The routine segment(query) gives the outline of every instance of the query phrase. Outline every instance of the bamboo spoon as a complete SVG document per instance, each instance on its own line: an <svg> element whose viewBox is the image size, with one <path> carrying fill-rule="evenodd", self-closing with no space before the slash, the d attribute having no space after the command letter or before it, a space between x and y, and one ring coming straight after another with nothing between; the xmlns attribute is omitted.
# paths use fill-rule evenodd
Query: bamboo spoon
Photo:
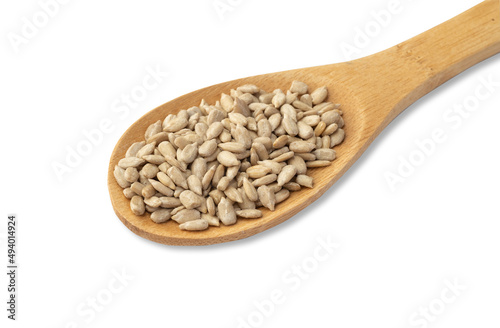
<svg viewBox="0 0 500 328"><path fill-rule="evenodd" d="M300 69L250 77L223 83L195 91L173 100L147 113L131 126L119 140L111 156L108 174L108 186L112 204L117 215L128 228L138 235L159 243L175 245L204 245L227 242L248 237L282 223L312 203L337 181L361 155L375 138L394 118L415 101L456 75L476 64L500 52L500 0L487 0L454 18L411 39L379 53L353 61L330 65ZM119 159L123 158L128 147L134 142L142 140L145 130L150 124L182 109L198 104L202 98L213 104L221 94L244 84L254 84L265 90L286 89L294 79L308 83L311 90L326 84L330 92L329 99L341 104L344 113L346 138L342 144L336 147L338 158L328 167L308 170L314 178L315 187L291 193L290 198L278 205L274 213L263 208L263 217L259 219L238 219L237 223L231 226L211 227L207 230L198 232L180 230L177 224L171 220L163 224L155 224L148 218L149 214L140 217L133 214L120 186L114 181L113 170Z"/></svg>

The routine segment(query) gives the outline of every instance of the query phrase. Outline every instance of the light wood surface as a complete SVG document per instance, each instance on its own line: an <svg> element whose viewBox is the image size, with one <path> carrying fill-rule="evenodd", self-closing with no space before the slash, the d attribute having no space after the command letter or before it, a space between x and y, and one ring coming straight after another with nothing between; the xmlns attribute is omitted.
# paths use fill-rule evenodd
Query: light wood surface
<svg viewBox="0 0 500 328"><path fill-rule="evenodd" d="M140 236L159 243L174 245L206 245L231 241L248 237L273 227L287 220L317 199L340 178L361 155L375 138L394 118L415 101L451 78L479 62L500 52L500 0L489 0L444 23L411 39L379 53L353 61L330 65L300 69L245 78L223 83L198 90L175 99L147 113L130 127L119 140L111 156L108 172L108 186L112 205L117 216L129 229ZM162 120L169 114L198 104L202 98L214 104L222 92L229 93L230 89L250 82L266 90L287 89L293 80L305 81L312 89L326 84L330 92L328 100L341 104L344 113L346 137L344 143L336 147L338 157L330 167L309 170L315 181L314 188L291 193L290 198L278 205L274 212L263 209L263 219L238 219L237 223L231 226L211 227L207 230L199 232L181 231L173 220L163 224L155 224L149 218L149 214L139 217L131 212L128 199L123 196L122 189L115 181L113 174L114 167L132 143L143 139L146 128L155 121Z"/></svg>

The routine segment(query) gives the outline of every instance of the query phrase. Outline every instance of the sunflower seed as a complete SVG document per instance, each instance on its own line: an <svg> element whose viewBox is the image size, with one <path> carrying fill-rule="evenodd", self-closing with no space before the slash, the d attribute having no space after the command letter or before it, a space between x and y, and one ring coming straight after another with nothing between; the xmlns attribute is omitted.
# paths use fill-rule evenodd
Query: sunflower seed
<svg viewBox="0 0 500 328"><path fill-rule="evenodd" d="M183 209L178 212L174 214L171 216L172 220L173 220L180 224L191 221L198 220L201 218L201 214L198 210L192 209Z"/></svg>
<svg viewBox="0 0 500 328"><path fill-rule="evenodd" d="M257 179L252 182L253 186L258 188L259 187L263 185L267 185L272 183L276 181L278 179L278 175L274 174L269 174L265 176Z"/></svg>
<svg viewBox="0 0 500 328"><path fill-rule="evenodd" d="M187 209L193 209L199 207L202 203L202 202L199 196L192 191L190 190L183 190L185 191L181 192L179 198L183 206Z"/></svg>
<svg viewBox="0 0 500 328"><path fill-rule="evenodd" d="M128 149L126 153L125 157L136 157L137 153L146 143L143 141L139 142L136 142L131 145Z"/></svg>
<svg viewBox="0 0 500 328"><path fill-rule="evenodd" d="M207 214L203 213L205 214L201 214L201 219L206 221L210 226L220 226L220 222L219 218L211 214Z"/></svg>
<svg viewBox="0 0 500 328"><path fill-rule="evenodd" d="M336 132L331 135L331 138L330 147L333 147L339 144L343 141L345 137L345 133L343 129L338 129Z"/></svg>
<svg viewBox="0 0 500 328"><path fill-rule="evenodd" d="M118 184L123 188L128 188L131 184L125 177L125 171L122 167L118 166L115 166L114 172L114 176Z"/></svg>
<svg viewBox="0 0 500 328"><path fill-rule="evenodd" d="M179 225L180 230L196 231L200 231L205 230L207 229L209 225L207 221L202 219L197 219L199 220L194 220L185 222Z"/></svg>
<svg viewBox="0 0 500 328"><path fill-rule="evenodd" d="M298 175L295 180L296 183L300 185L305 187L312 188L313 186L313 178L309 176L305 175Z"/></svg>
<svg viewBox="0 0 500 328"><path fill-rule="evenodd" d="M148 143L138 151L136 155L138 159L139 158L144 158L142 157L148 155L152 154L155 148L155 144L153 143Z"/></svg>
<svg viewBox="0 0 500 328"><path fill-rule="evenodd" d="M164 209L160 209L153 212L150 217L153 222L158 223L163 223L169 220L171 216L171 210Z"/></svg>
<svg viewBox="0 0 500 328"><path fill-rule="evenodd" d="M155 196L152 197L144 199L144 203L152 207L156 208L161 206L161 202L159 198Z"/></svg>
<svg viewBox="0 0 500 328"><path fill-rule="evenodd" d="M314 161L310 161L306 162L307 167L309 168L313 168L329 166L331 163L330 161L324 160L318 160Z"/></svg>
<svg viewBox="0 0 500 328"><path fill-rule="evenodd" d="M124 194L126 198L131 199L133 196L138 195L130 188L126 188L124 189L123 190L123 194Z"/></svg>
<svg viewBox="0 0 500 328"><path fill-rule="evenodd" d="M308 89L307 83L306 85L305 83L298 81L293 81L291 87L290 86L290 91L293 93L297 93L300 95L307 93Z"/></svg>
<svg viewBox="0 0 500 328"><path fill-rule="evenodd" d="M256 165L249 167L246 171L246 172L249 178L254 178L252 179L260 178L266 175L271 172L271 169L265 166L261 165Z"/></svg>
<svg viewBox="0 0 500 328"><path fill-rule="evenodd" d="M167 170L167 174L171 179L177 186L180 186L185 189L188 189L188 186L186 181L180 170L177 167L173 166Z"/></svg>
<svg viewBox="0 0 500 328"><path fill-rule="evenodd" d="M235 223L236 223L236 214L232 204L225 198L223 196L219 203L217 209L219 218L224 225L231 225Z"/></svg>
<svg viewBox="0 0 500 328"><path fill-rule="evenodd" d="M174 191L160 182L153 179L149 179L149 181L155 190L164 195L169 197L174 195Z"/></svg>
<svg viewBox="0 0 500 328"><path fill-rule="evenodd" d="M274 161L279 162L283 162L288 160L294 156L294 152L293 151L289 151L273 159Z"/></svg>
<svg viewBox="0 0 500 328"><path fill-rule="evenodd" d="M235 187L229 186L224 192L228 199L229 199L233 202L237 203L241 203L242 202L242 198L241 195Z"/></svg>
<svg viewBox="0 0 500 328"><path fill-rule="evenodd" d="M336 157L336 153L334 149L320 148L322 149L318 149L313 152L315 155L317 160L326 161L333 161Z"/></svg>
<svg viewBox="0 0 500 328"><path fill-rule="evenodd" d="M326 87L324 86L318 88L311 93L312 101L313 104L316 105L320 104L324 102L328 95L328 91Z"/></svg>
<svg viewBox="0 0 500 328"><path fill-rule="evenodd" d="M129 167L138 167L146 162L144 159L135 157L127 157L122 159L118 162L118 166L123 169L125 169Z"/></svg>
<svg viewBox="0 0 500 328"><path fill-rule="evenodd" d="M246 150L245 146L239 143L235 142L227 142L225 143L220 143L218 146L224 151L226 151L234 153L241 153L245 151L247 151Z"/></svg>
<svg viewBox="0 0 500 328"><path fill-rule="evenodd" d="M236 215L243 218L254 219L262 217L262 213L260 210L252 209L246 209L242 210L236 211Z"/></svg>
<svg viewBox="0 0 500 328"><path fill-rule="evenodd" d="M162 142L167 141L168 139L168 133L164 132L160 132L146 139L146 140L148 144L151 143L155 145L155 146Z"/></svg>
<svg viewBox="0 0 500 328"><path fill-rule="evenodd" d="M159 197L161 204L160 206L164 208L169 208L169 209L177 207L182 205L182 204L179 198L173 197Z"/></svg>
<svg viewBox="0 0 500 328"><path fill-rule="evenodd" d="M290 191L286 189L283 189L275 193L276 204L278 204L282 202L287 199L290 195Z"/></svg>
<svg viewBox="0 0 500 328"><path fill-rule="evenodd" d="M142 197L140 196L133 196L130 202L130 206L132 211L135 215L141 216L142 215L145 213L145 205Z"/></svg>
<svg viewBox="0 0 500 328"><path fill-rule="evenodd" d="M144 186L141 193L144 198L149 198L156 194L156 190L151 184L147 184L149 185Z"/></svg>
<svg viewBox="0 0 500 328"><path fill-rule="evenodd" d="M260 200L262 203L262 205L269 209L269 210L274 211L275 207L275 195L268 186L260 186L257 190L258 195Z"/></svg>
<svg viewBox="0 0 500 328"><path fill-rule="evenodd" d="M291 151L295 152L296 153L308 153L312 151L316 146L315 144L310 143L306 141L294 141L296 142L292 142L289 147Z"/></svg>
<svg viewBox="0 0 500 328"><path fill-rule="evenodd" d="M213 216L215 216L216 212L216 207L214 201L212 197L208 197L206 201L207 209L209 214Z"/></svg>
<svg viewBox="0 0 500 328"><path fill-rule="evenodd" d="M279 186L283 186L284 184L289 182L295 175L297 172L297 168L293 165L286 165L281 171L277 179L278 183Z"/></svg>

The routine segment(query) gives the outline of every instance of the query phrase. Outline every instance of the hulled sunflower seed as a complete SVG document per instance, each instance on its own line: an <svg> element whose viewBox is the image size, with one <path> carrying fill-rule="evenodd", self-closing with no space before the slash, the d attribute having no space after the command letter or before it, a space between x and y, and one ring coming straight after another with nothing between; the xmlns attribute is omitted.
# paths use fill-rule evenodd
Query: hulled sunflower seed
<svg viewBox="0 0 500 328"><path fill-rule="evenodd" d="M215 216L216 212L216 207L213 199L211 198L213 197L208 197L206 201L207 209L208 213L213 216Z"/></svg>
<svg viewBox="0 0 500 328"><path fill-rule="evenodd" d="M188 188L187 182L181 172L177 167L173 166L167 170L167 174L171 179L177 186L180 186L185 189L189 189Z"/></svg>
<svg viewBox="0 0 500 328"><path fill-rule="evenodd" d="M178 156L179 160L187 164L189 164L193 162L198 154L198 148L197 143L193 143L188 145L182 150L182 151L179 157Z"/></svg>
<svg viewBox="0 0 500 328"><path fill-rule="evenodd" d="M200 196L202 196L203 193L202 188L202 184L198 176L194 175L190 175L187 180L187 183L190 190Z"/></svg>
<svg viewBox="0 0 500 328"><path fill-rule="evenodd" d="M201 218L201 214L198 210L192 209L183 209L171 216L172 220L173 220L180 224L191 221L198 220Z"/></svg>
<svg viewBox="0 0 500 328"><path fill-rule="evenodd" d="M251 178L255 179L260 178L270 173L271 171L272 170L268 167L261 165L256 165L249 167L246 171L246 172L249 178Z"/></svg>
<svg viewBox="0 0 500 328"><path fill-rule="evenodd" d="M118 184L123 188L128 188L131 184L125 177L125 171L122 167L118 166L115 166L114 172L114 176Z"/></svg>
<svg viewBox="0 0 500 328"><path fill-rule="evenodd" d="M149 198L156 194L156 189L150 184L149 184L145 186L144 187L141 192L141 193L144 198Z"/></svg>
<svg viewBox="0 0 500 328"><path fill-rule="evenodd" d="M337 123L333 123L329 125L325 128L325 129L322 134L322 136L328 136L332 134L337 131L339 127Z"/></svg>
<svg viewBox="0 0 500 328"><path fill-rule="evenodd" d="M324 102L328 95L328 91L326 87L324 86L319 88L318 88L311 93L312 103L312 104L316 105L320 104Z"/></svg>
<svg viewBox="0 0 500 328"><path fill-rule="evenodd" d="M159 165L165 162L165 160L164 156L160 155L146 155L142 157L144 159L149 163L156 165Z"/></svg>
<svg viewBox="0 0 500 328"><path fill-rule="evenodd" d="M174 191L160 182L153 179L149 179L149 181L155 190L167 197L173 196L174 192Z"/></svg>
<svg viewBox="0 0 500 328"><path fill-rule="evenodd" d="M130 202L130 206L132 211L135 215L141 216L142 215L145 213L145 205L142 197L140 196L133 196Z"/></svg>
<svg viewBox="0 0 500 328"><path fill-rule="evenodd" d="M201 217L201 219L206 221L210 226L220 226L220 222L219 218L211 214L202 214Z"/></svg>
<svg viewBox="0 0 500 328"><path fill-rule="evenodd" d="M139 142L136 142L131 145L128 149L126 153L125 157L136 157L137 153L146 143L143 141Z"/></svg>
<svg viewBox="0 0 500 328"><path fill-rule="evenodd" d="M242 210L236 211L236 215L243 218L254 219L262 217L262 213L260 210L252 209L246 209Z"/></svg>
<svg viewBox="0 0 500 328"><path fill-rule="evenodd" d="M336 158L336 154L335 150L326 148L320 148L322 149L318 149L313 152L316 157L317 160L326 161L332 161Z"/></svg>
<svg viewBox="0 0 500 328"><path fill-rule="evenodd" d="M273 159L276 162L283 162L289 160L289 159L294 158L293 157L295 153L293 151L289 151Z"/></svg>
<svg viewBox="0 0 500 328"><path fill-rule="evenodd" d="M217 157L217 160L223 165L227 167L238 165L240 164L240 162L233 153L232 153L228 151L221 151Z"/></svg>
<svg viewBox="0 0 500 328"><path fill-rule="evenodd" d="M118 162L118 166L123 169L125 169L129 167L136 167L136 168L142 165L146 162L144 159L135 157L127 157L122 159Z"/></svg>
<svg viewBox="0 0 500 328"><path fill-rule="evenodd" d="M155 145L168 140L168 133L164 132L160 132L146 139L146 140L148 144L151 143Z"/></svg>
<svg viewBox="0 0 500 328"><path fill-rule="evenodd" d="M262 203L262 205L269 209L269 210L274 211L275 207L275 195L273 191L267 186L260 186L257 190L258 195L260 200Z"/></svg>
<svg viewBox="0 0 500 328"><path fill-rule="evenodd" d="M209 225L207 221L202 219L200 219L196 220L190 221L180 224L179 227L181 230L196 231L200 231L205 230L207 229Z"/></svg>
<svg viewBox="0 0 500 328"><path fill-rule="evenodd" d="M126 198L131 199L133 196L138 195L130 188L126 188L124 189L123 190L123 194L124 194Z"/></svg>
<svg viewBox="0 0 500 328"><path fill-rule="evenodd" d="M263 185L267 185L272 183L276 181L278 179L278 175L274 174L269 174L265 176L257 179L252 182L253 186L258 188L259 187Z"/></svg>
<svg viewBox="0 0 500 328"><path fill-rule="evenodd" d="M298 175L296 178L295 182L302 186L310 188L314 187L313 186L313 178L309 176L305 175Z"/></svg>
<svg viewBox="0 0 500 328"><path fill-rule="evenodd" d="M171 208L175 208L182 205L182 204L179 198L173 197L160 197L161 207L171 209Z"/></svg>
<svg viewBox="0 0 500 328"><path fill-rule="evenodd" d="M242 198L240 194L237 190L236 188L229 186L224 192L228 199L229 199L233 202L237 203L241 203L242 202Z"/></svg>
<svg viewBox="0 0 500 328"><path fill-rule="evenodd" d="M290 165L294 166L296 169L296 173L299 174L306 174L307 170L307 166L306 163L302 157L298 156L295 156L289 160L288 163Z"/></svg>
<svg viewBox="0 0 500 328"><path fill-rule="evenodd" d="M173 190L177 187L176 186L174 182L172 180L166 173L162 172L158 172L157 175L158 180L163 184L169 188Z"/></svg>
<svg viewBox="0 0 500 328"><path fill-rule="evenodd" d="M308 142L306 141L294 141L296 142L292 142L289 147L291 151L295 152L296 153L308 153L312 151L312 150L316 148L316 145Z"/></svg>
<svg viewBox="0 0 500 328"><path fill-rule="evenodd" d="M343 141L345 137L345 133L343 129L338 129L336 132L331 135L331 140L330 147L333 147L339 144Z"/></svg>
<svg viewBox="0 0 500 328"><path fill-rule="evenodd" d="M276 204L278 204L282 202L288 198L290 194L289 190L285 189L282 189L275 194Z"/></svg>
<svg viewBox="0 0 500 328"><path fill-rule="evenodd" d="M160 197L152 196L154 197L146 198L144 199L144 203L149 206L156 208L161 206L161 202L159 198Z"/></svg>
<svg viewBox="0 0 500 328"><path fill-rule="evenodd" d="M304 83L299 81L293 81L291 87L290 86L290 91L293 93L298 93L299 95L306 94L308 90L308 88L307 84Z"/></svg>
<svg viewBox="0 0 500 328"><path fill-rule="evenodd" d="M236 223L236 214L232 204L231 205L230 201L223 197L219 203L217 208L218 212L218 217L223 224L226 225L231 225L235 223Z"/></svg>
<svg viewBox="0 0 500 328"><path fill-rule="evenodd" d="M246 150L245 146L239 143L235 142L227 142L225 143L221 143L218 145L223 151L227 151L233 153L241 153L245 151L247 151Z"/></svg>
<svg viewBox="0 0 500 328"><path fill-rule="evenodd" d="M318 160L314 161L310 161L306 162L307 167L309 168L313 168L329 166L331 163L330 161L324 160Z"/></svg>
<svg viewBox="0 0 500 328"><path fill-rule="evenodd" d="M129 181L128 182L132 183L136 182L139 178L139 173L137 169L133 167L130 167L125 170L124 175L125 180Z"/></svg>
<svg viewBox="0 0 500 328"><path fill-rule="evenodd" d="M143 156L149 155L153 153L155 148L155 144L153 143L148 143L138 151L136 155L138 159L139 158L143 158Z"/></svg>
<svg viewBox="0 0 500 328"><path fill-rule="evenodd" d="M290 191L297 191L301 190L301 186L298 183L294 182L291 182L287 183L282 187Z"/></svg>
<svg viewBox="0 0 500 328"><path fill-rule="evenodd" d="M184 191L180 193L179 198L183 206L187 209L193 209L198 207L202 205L202 201L199 196L192 191L190 190L184 190Z"/></svg>
<svg viewBox="0 0 500 328"><path fill-rule="evenodd" d="M281 171L277 179L279 187L280 186L282 186L287 183L294 177L297 172L297 168L293 165L286 165Z"/></svg>
<svg viewBox="0 0 500 328"><path fill-rule="evenodd" d="M134 182L130 187L131 190L138 195L142 195L142 190L144 187L144 185L138 182Z"/></svg>
<svg viewBox="0 0 500 328"><path fill-rule="evenodd" d="M169 220L171 216L171 210L164 209L160 209L153 212L150 217L153 222L158 223L163 223Z"/></svg>

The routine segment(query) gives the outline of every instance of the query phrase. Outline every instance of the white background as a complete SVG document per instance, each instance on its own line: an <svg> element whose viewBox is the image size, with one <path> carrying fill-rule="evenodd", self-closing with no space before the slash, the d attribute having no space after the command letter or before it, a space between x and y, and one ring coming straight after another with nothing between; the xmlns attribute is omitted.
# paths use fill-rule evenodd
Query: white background
<svg viewBox="0 0 500 328"><path fill-rule="evenodd" d="M0 7L1 166L0 211L1 263L6 263L6 215L13 212L18 216L19 289L18 321L6 320L7 276L0 274L1 327L239 327L239 318L262 327L425 327L409 322L419 308L434 307L432 327L499 327L500 298L500 210L497 203L500 195L499 109L500 90L498 86L457 129L442 116L455 105L462 105L484 78L500 82L500 59L498 55L474 67L417 102L391 124L341 180L315 204L282 225L246 240L206 247L173 247L156 244L132 234L116 217L111 206L106 185L108 159L115 144L125 129L143 114L170 99L205 86L245 76L349 60L339 47L343 42L353 44L357 28L363 29L374 19L369 13L387 8L389 0L323 1L295 1L233 0L232 10L219 17L212 0L174 1L69 1L33 36L15 50L8 37L21 34L25 17L29 20L42 9L37 1L3 1ZM361 57L397 44L478 4L479 0L431 1L400 0L401 9L354 57ZM444 130L447 137L393 192L384 178L388 171L396 174L400 160L418 149L414 141L429 138L435 128ZM56 162L64 164L67 153L85 139L84 132L99 128L101 119L109 119L114 127L60 182L51 166ZM169 75L127 114L114 112L111 105L143 82L147 67L158 67ZM311 260L319 238L335 240L341 246L319 263ZM283 301L263 317L254 303L269 299L274 289L284 293ZM283 279L293 266L305 264L311 272L307 279L300 279L300 288ZM454 280L467 288L442 308L441 294ZM124 271L130 278L122 286L114 278L114 274ZM88 301L97 297L104 305L92 311ZM120 289L111 294L108 284Z"/></svg>

